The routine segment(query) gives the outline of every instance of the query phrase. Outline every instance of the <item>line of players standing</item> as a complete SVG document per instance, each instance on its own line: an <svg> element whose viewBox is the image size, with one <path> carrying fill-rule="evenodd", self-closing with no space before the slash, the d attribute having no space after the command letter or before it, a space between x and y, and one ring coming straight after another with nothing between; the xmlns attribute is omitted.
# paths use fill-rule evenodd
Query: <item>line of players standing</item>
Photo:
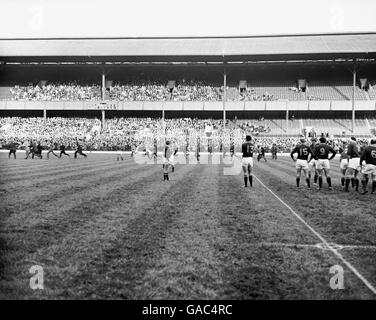
<svg viewBox="0 0 376 320"><path fill-rule="evenodd" d="M376 193L376 138L371 139L370 145L365 147L361 150L355 137L351 137L348 141L343 141L338 151L340 154L341 184L345 192L349 192L350 182L355 191L359 191L359 182L361 181L362 185L361 194L367 193L367 185L370 179L372 180L372 194ZM310 187L311 172L314 172L314 182L316 185L318 180L318 188L321 189L323 182L323 174L325 175L329 190L332 190L332 183L330 175L330 161L336 156L337 151L327 144L326 138L322 137L318 141L314 138L311 145L308 145L304 137L302 137L299 144L293 149L290 155L296 163L297 176L296 177L296 185L299 187L301 175L302 171L304 173L308 187Z"/></svg>
<svg viewBox="0 0 376 320"><path fill-rule="evenodd" d="M37 158L41 159L43 158L42 154L43 148L40 142L32 141L26 141L23 145L25 152L25 159L29 159L30 155L32 159ZM70 157L70 155L66 153L66 149L65 145L60 145L59 147L57 143L50 141L45 141L48 146L46 150L48 150L46 156L48 160L50 155L51 154L55 156L55 157L60 158L64 155ZM8 157L9 159L13 153L14 159L16 159L16 154L19 144L15 142L11 142L9 146L9 152ZM87 158L87 155L83 153L82 147L77 140L76 143L76 149L74 154L74 158L77 158L77 154L79 154L86 158ZM61 151L59 155L53 151L57 149Z"/></svg>

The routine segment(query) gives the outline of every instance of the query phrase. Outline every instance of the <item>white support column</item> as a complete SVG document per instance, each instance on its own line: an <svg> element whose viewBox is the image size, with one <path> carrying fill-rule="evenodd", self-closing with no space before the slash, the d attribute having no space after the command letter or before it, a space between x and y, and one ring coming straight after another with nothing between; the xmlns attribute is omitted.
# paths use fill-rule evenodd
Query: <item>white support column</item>
<svg viewBox="0 0 376 320"><path fill-rule="evenodd" d="M225 131L226 125L226 109L227 91L227 77L226 68L224 68L223 80L223 84L224 88L223 95L223 128Z"/></svg>
<svg viewBox="0 0 376 320"><path fill-rule="evenodd" d="M355 96L356 78L356 62L354 62L353 75L353 83L352 100L352 133L354 133L355 129Z"/></svg>
<svg viewBox="0 0 376 320"><path fill-rule="evenodd" d="M102 131L105 127L105 110L103 110L101 111L102 115Z"/></svg>
<svg viewBox="0 0 376 320"><path fill-rule="evenodd" d="M102 71L102 101L106 100L105 99L106 85L105 86L106 80L104 69Z"/></svg>

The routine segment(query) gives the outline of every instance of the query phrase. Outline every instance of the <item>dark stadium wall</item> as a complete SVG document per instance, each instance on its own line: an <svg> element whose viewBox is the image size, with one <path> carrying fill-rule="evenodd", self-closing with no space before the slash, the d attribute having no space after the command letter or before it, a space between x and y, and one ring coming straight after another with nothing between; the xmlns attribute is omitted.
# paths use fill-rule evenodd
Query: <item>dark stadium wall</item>
<svg viewBox="0 0 376 320"><path fill-rule="evenodd" d="M300 78L309 80L322 80L329 81L333 80L352 81L351 64L292 64L288 64L230 65L226 67L228 86L237 86L240 80L276 82L295 81ZM75 65L6 65L0 73L0 85L5 86L37 84L39 80L48 80L52 82L67 82L76 81L83 84L101 84L102 65ZM131 66L127 65L115 66L106 65L104 68L107 79L122 82L138 79L151 80L161 80L165 81L172 80L203 80L212 85L219 86L223 85L223 66L204 65L199 66L191 65L181 66L177 65ZM365 77L372 80L376 79L376 64L368 64L361 66L358 72L358 78Z"/></svg>

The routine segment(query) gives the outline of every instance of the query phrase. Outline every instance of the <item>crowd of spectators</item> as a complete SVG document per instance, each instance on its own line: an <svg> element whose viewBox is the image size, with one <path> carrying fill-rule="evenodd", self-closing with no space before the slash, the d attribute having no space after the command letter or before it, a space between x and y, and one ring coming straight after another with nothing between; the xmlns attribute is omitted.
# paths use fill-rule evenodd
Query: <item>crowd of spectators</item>
<svg viewBox="0 0 376 320"><path fill-rule="evenodd" d="M204 81L192 80L181 80L176 82L173 88L169 88L167 81L163 80L152 80L137 79L124 82L113 82L110 86L106 88L104 95L106 99L114 101L222 101L224 91L223 86L210 85ZM17 85L9 89L13 100L40 101L96 101L101 99L102 95L102 89L100 85L96 84L79 84L78 82L60 83L52 83L48 82L43 84L23 86ZM255 93L254 88L247 88L234 97L227 95L227 100L252 101L267 101L276 100L273 95L266 92L261 95Z"/></svg>
<svg viewBox="0 0 376 320"><path fill-rule="evenodd" d="M101 96L101 91L100 86L94 84L92 85L81 85L74 82L68 83L57 83L38 86L28 85L30 86L16 86L10 89L13 100L44 101L87 101L100 100Z"/></svg>
<svg viewBox="0 0 376 320"><path fill-rule="evenodd" d="M242 120L227 121L225 129L223 129L223 120L188 118L167 119L163 120L156 118L117 118L107 119L103 129L99 119L82 118L63 118L59 117L47 118L25 118L14 117L10 118L0 118L0 144L3 149L13 143L23 146L32 140L40 142L43 147L47 148L51 141L59 145L65 145L68 151L74 149L78 140L85 150L131 150L132 146L137 146L145 142L146 137L151 145L156 139L158 146L163 147L164 139L171 140L181 150L186 150L187 143L190 151L195 151L199 139L203 151L210 143L213 151L221 151L221 147L228 148L233 142L236 150L240 150L246 134L252 134L256 145L264 146L268 151L274 143L280 152L288 152L295 146L299 139L298 137L270 137L270 131L263 120L248 121ZM340 139L332 139L333 146L338 146ZM267 136L262 134L269 132Z"/></svg>
<svg viewBox="0 0 376 320"><path fill-rule="evenodd" d="M240 101L270 101L279 100L273 96L275 95L265 92L262 94L261 95L256 93L255 89L250 87L248 87L240 91L240 95L239 97Z"/></svg>

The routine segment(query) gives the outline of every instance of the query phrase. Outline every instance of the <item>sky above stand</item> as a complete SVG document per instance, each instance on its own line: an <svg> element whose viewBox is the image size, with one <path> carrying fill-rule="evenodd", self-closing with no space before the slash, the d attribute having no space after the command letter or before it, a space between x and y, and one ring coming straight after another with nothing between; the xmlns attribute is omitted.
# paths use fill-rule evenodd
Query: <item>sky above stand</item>
<svg viewBox="0 0 376 320"><path fill-rule="evenodd" d="M323 0L301 1L264 0L260 1L244 0L215 1L211 0L188 0L184 1L172 0L137 0L133 1L107 0L0 0L0 38L67 37L160 37L209 36L232 36L315 33L376 32L376 0Z"/></svg>

